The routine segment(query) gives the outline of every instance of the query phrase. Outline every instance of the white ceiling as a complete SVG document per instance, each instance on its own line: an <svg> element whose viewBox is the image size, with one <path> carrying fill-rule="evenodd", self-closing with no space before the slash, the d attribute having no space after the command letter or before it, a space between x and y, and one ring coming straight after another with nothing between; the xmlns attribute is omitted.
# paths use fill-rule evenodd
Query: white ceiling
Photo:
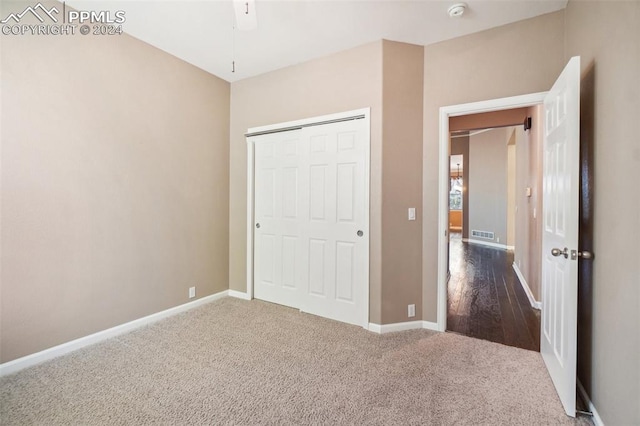
<svg viewBox="0 0 640 426"><path fill-rule="evenodd" d="M245 32L233 31L234 17L232 0L195 1L191 0L69 0L67 4L79 10L122 10L126 12L125 32L230 82L253 76L374 41L385 39L421 45L425 45L563 9L568 0L465 0L469 7L462 18L450 18L446 10L458 1L428 0L415 1L397 0L306 0L256 0L255 4L258 26L257 30ZM231 63L235 58L236 72L231 73Z"/></svg>

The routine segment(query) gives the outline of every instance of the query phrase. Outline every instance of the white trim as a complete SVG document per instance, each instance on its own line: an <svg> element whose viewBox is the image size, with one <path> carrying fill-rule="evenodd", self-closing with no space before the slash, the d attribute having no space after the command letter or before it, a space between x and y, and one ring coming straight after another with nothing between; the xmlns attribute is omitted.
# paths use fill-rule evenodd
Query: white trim
<svg viewBox="0 0 640 426"><path fill-rule="evenodd" d="M417 329L422 329L422 321L409 321L411 322L406 322L378 325L380 324L369 324L369 330L375 332L379 334L384 334L386 333L403 331Z"/></svg>
<svg viewBox="0 0 640 426"><path fill-rule="evenodd" d="M531 94L456 105L441 107L439 111L439 168L438 215L438 261L437 284L437 330L442 331L446 330L447 308L447 277L448 267L447 263L449 191L449 164L450 146L449 117L525 107L540 104L544 101L545 92Z"/></svg>
<svg viewBox="0 0 640 426"><path fill-rule="evenodd" d="M232 297L244 300L252 300L246 292L242 292L234 290L229 290L228 293L229 297Z"/></svg>
<svg viewBox="0 0 640 426"><path fill-rule="evenodd" d="M281 123L249 128L246 134L265 132L299 126L305 126L310 124L340 120L363 116L365 132L365 136L367 143L365 157L365 226L367 239L370 234L370 154L371 147L370 124L371 117L370 108L360 109ZM246 137L247 149L247 251L246 272L247 278L246 287L246 293L249 300L253 298L253 291L254 229L254 174L255 162L254 153L256 136ZM364 300L364 311L361 324L363 328L368 328L369 321L370 278L369 274L370 250L367 254L367 263L365 281L366 282Z"/></svg>
<svg viewBox="0 0 640 426"><path fill-rule="evenodd" d="M577 379L577 387L580 394L583 400L587 405L589 410L593 415L592 420L595 426L604 426L604 423L601 418L585 389L579 379Z"/></svg>
<svg viewBox="0 0 640 426"><path fill-rule="evenodd" d="M481 245L490 247L498 249L507 250L508 246L504 244L490 242L488 241L479 240L475 239L467 239L466 243L467 242L471 244Z"/></svg>
<svg viewBox="0 0 640 426"><path fill-rule="evenodd" d="M369 331L379 334L382 334L382 325L373 323L369 323L368 328Z"/></svg>
<svg viewBox="0 0 640 426"><path fill-rule="evenodd" d="M366 143L365 150L364 173L365 177L364 205L365 211L364 217L367 241L369 248L367 252L366 261L365 275L364 279L366 283L364 293L365 307L361 324L365 329L369 321L370 287L370 277L371 235L370 219L371 209L370 205L371 183L371 114L370 107L359 110L359 113L364 114L365 127L365 139ZM355 115L356 111L350 113Z"/></svg>
<svg viewBox="0 0 640 426"><path fill-rule="evenodd" d="M403 322L399 323L385 324L382 325L373 323L369 323L368 330L375 333L380 334L418 329L426 329L436 331L441 331L438 328L438 324L433 322L427 321L421 321L417 321Z"/></svg>
<svg viewBox="0 0 640 426"><path fill-rule="evenodd" d="M214 301L228 296L228 291L226 290L221 292L208 296L159 312L101 331L52 347L48 349L7 362L0 365L0 377L14 373L24 369L69 353L131 331L141 327Z"/></svg>
<svg viewBox="0 0 640 426"><path fill-rule="evenodd" d="M528 284L524 276L515 262L513 262L512 266L517 276L519 281L529 300L531 306L536 309L542 309L542 304L540 301L536 301Z"/></svg>
<svg viewBox="0 0 640 426"><path fill-rule="evenodd" d="M253 239L254 235L254 165L254 143L252 139L247 138L247 199L247 238L246 281L246 294L249 299L253 299L253 274L254 270L253 265L253 255L254 243Z"/></svg>

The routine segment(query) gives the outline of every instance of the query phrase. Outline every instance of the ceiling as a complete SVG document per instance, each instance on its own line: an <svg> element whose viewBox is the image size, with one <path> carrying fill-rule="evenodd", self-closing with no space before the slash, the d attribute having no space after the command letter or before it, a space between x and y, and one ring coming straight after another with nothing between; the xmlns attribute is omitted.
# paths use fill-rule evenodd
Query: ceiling
<svg viewBox="0 0 640 426"><path fill-rule="evenodd" d="M469 7L461 18L450 18L446 10L458 1L426 0L416 1L394 0L287 0L255 0L258 29L251 31L233 30L234 16L232 0L193 1L189 0L71 0L66 3L78 10L122 10L126 12L125 32L230 82L239 80L382 39L426 45L563 9L568 0L465 0ZM232 73L232 63L235 59L236 72Z"/></svg>

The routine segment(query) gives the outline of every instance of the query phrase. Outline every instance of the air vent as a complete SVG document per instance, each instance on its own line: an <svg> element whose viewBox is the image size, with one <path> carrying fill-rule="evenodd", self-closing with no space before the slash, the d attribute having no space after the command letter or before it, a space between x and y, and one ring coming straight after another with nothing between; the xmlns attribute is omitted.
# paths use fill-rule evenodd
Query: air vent
<svg viewBox="0 0 640 426"><path fill-rule="evenodd" d="M471 232L473 237L476 237L485 239L494 240L494 232L485 231L473 230Z"/></svg>

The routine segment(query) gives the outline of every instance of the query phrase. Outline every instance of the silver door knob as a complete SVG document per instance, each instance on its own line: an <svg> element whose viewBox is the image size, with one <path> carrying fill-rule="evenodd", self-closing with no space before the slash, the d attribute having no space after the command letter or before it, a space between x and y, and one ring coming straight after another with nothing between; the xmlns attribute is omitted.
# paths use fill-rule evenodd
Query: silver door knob
<svg viewBox="0 0 640 426"><path fill-rule="evenodd" d="M587 251L580 251L576 253L578 256L583 258L584 259L591 259L593 258L593 254L591 252Z"/></svg>
<svg viewBox="0 0 640 426"><path fill-rule="evenodd" d="M566 258L568 258L569 250L565 246L564 250L562 250L558 248L552 248L551 253L553 256L557 257L562 255Z"/></svg>
<svg viewBox="0 0 640 426"><path fill-rule="evenodd" d="M256 228L260 228L260 223L256 223L255 227L256 225Z"/></svg>
<svg viewBox="0 0 640 426"><path fill-rule="evenodd" d="M362 230L358 230L357 232L357 236L361 237L363 236L363 232Z"/></svg>
<svg viewBox="0 0 640 426"><path fill-rule="evenodd" d="M591 252L587 251L582 251L572 250L571 253L571 259L574 260L580 257L584 259L593 259L593 255Z"/></svg>

